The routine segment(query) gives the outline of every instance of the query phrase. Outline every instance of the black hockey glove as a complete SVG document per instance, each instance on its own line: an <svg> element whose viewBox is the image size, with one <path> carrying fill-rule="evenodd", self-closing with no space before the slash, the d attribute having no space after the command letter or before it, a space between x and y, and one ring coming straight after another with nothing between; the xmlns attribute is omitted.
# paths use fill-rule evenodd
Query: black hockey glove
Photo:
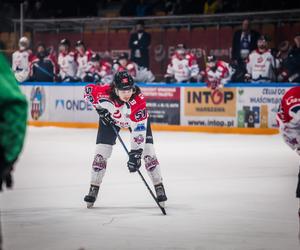
<svg viewBox="0 0 300 250"><path fill-rule="evenodd" d="M111 125L115 124L115 122L111 116L108 110L106 109L96 109L96 110L100 117L101 121L104 125Z"/></svg>
<svg viewBox="0 0 300 250"><path fill-rule="evenodd" d="M139 150L131 150L129 153L129 159L127 163L128 168L131 173L134 172L136 172L141 166L141 157L143 150L141 149L137 149Z"/></svg>

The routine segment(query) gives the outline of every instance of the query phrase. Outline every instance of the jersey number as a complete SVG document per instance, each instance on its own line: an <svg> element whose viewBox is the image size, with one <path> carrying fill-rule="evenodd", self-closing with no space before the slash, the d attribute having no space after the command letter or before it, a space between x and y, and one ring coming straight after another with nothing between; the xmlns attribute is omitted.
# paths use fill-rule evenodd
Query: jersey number
<svg viewBox="0 0 300 250"><path fill-rule="evenodd" d="M146 109L142 109L144 110L140 110L135 114L135 118L137 121L145 119L147 116L147 114Z"/></svg>

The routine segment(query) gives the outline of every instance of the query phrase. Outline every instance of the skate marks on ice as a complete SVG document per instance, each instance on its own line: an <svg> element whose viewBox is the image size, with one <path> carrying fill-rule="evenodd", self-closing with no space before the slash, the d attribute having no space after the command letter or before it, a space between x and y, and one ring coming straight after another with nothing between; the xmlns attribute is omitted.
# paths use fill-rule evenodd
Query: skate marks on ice
<svg viewBox="0 0 300 250"><path fill-rule="evenodd" d="M137 176L129 174L126 168L126 156L120 145L116 145L101 189L99 198L92 209L87 209L83 200L88 187L91 161L90 157L94 150L95 130L59 129L30 128L25 149L16 169L16 190L1 194L0 199L2 210L4 250L78 250L81 245L84 250L112 249L205 250L283 250L299 250L297 235L298 229L296 211L298 205L294 195L298 169L298 158L284 144L279 136L250 136L155 132L154 136L157 154L161 164L167 194L169 199L166 203L167 216L162 216L160 211Z"/></svg>

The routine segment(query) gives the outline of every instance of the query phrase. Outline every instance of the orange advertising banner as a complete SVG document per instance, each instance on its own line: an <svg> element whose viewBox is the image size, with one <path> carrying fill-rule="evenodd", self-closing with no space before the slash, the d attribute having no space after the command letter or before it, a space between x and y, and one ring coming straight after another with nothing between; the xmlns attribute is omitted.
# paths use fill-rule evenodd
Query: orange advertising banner
<svg viewBox="0 0 300 250"><path fill-rule="evenodd" d="M225 88L218 90L213 90L206 88L185 88L184 97L184 114L187 116L204 116L219 117L217 116L226 117L236 117L236 88Z"/></svg>

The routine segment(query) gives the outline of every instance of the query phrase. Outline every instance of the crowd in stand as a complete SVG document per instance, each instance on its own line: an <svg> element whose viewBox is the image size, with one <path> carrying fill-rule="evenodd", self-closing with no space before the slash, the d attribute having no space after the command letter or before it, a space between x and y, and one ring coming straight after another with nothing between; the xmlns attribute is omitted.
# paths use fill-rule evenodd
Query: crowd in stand
<svg viewBox="0 0 300 250"><path fill-rule="evenodd" d="M242 24L242 28L234 33L232 44L232 51L231 60L227 62L219 59L214 55L208 55L205 59L206 63L204 68L200 69L196 56L189 51L184 44L178 44L167 66L164 82L168 83L183 82L206 82L209 87L213 89L222 87L229 82L300 82L300 32L294 36L294 45L287 41L282 41L278 48L269 49L269 39L266 35L262 35L250 28L250 21L245 19ZM16 79L20 82L28 81L49 82L95 82L103 84L110 84L116 72L125 70L129 72L137 82L155 82L155 77L151 71L149 64L149 48L151 41L151 35L144 31L144 22L138 22L136 26L136 32L132 33L129 40L130 58L128 53L120 53L117 58L102 57L85 46L84 41L77 41L75 45L75 51L71 50L71 42L67 39L62 39L58 45L58 55L53 47L47 48L42 44L38 44L34 53L29 48L29 41L25 36L19 40L19 50L13 53L12 66Z"/></svg>
<svg viewBox="0 0 300 250"><path fill-rule="evenodd" d="M177 15L200 14L211 14L218 13L241 12L275 10L291 9L300 8L299 1L277 0L273 0L271 5L268 0L242 0L168 0L96 0L91 0L87 3L81 0L75 2L70 5L70 3L56 0L49 1L41 0L24 0L24 18L45 18L80 17L103 16L106 11L113 10L117 15L124 16L148 16L160 14L163 15ZM0 15L0 18L19 18L20 0L4 0L0 2L0 12L2 11L4 15Z"/></svg>

